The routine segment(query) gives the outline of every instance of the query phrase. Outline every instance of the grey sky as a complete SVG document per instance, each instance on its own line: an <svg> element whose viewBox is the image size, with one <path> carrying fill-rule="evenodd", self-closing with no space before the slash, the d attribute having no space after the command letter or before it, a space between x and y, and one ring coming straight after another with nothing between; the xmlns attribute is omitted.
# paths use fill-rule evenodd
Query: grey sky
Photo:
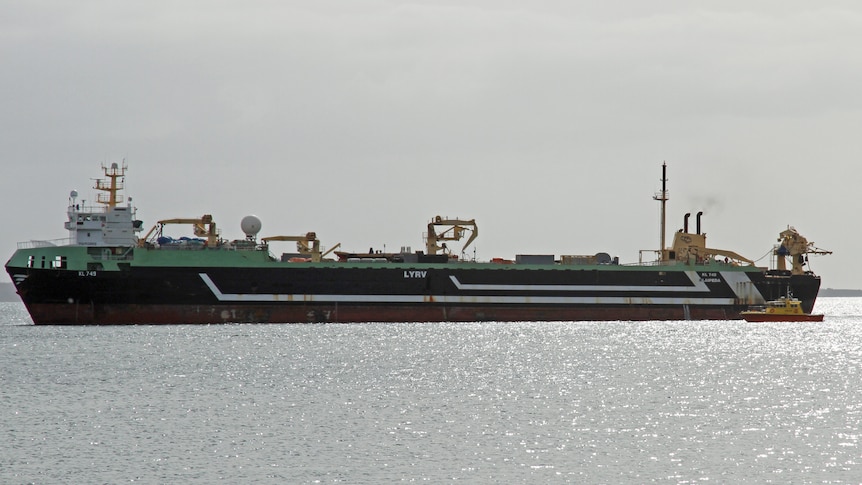
<svg viewBox="0 0 862 485"><path fill-rule="evenodd" d="M3 200L0 252L10 256L19 240L61 238L69 190L93 200L92 182L102 163L128 160L127 188L147 229L159 219L213 214L227 238L240 238L239 219L252 212L263 220L261 235L318 233L325 247L341 242L346 250L419 248L426 222L435 215L477 219L481 234L475 244L480 260L526 253L589 254L604 251L637 262L638 250L658 247L658 205L651 197L658 189L662 161L669 163L669 234L681 226L684 212L706 211L702 222L711 247L734 250L755 260L767 253L788 224L835 255L811 259L812 269L823 277L825 288L862 288L862 261L853 250L862 233L858 221L862 114L862 6L858 2L746 1L412 1L198 1L0 1L0 140Z"/></svg>

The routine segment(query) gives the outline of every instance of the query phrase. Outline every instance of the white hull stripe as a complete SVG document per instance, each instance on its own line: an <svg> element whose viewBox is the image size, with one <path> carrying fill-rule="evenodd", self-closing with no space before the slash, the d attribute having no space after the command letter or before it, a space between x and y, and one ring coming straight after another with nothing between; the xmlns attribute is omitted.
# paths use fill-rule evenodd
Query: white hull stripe
<svg viewBox="0 0 862 485"><path fill-rule="evenodd" d="M614 285L517 285L495 284L462 284L455 275L450 275L451 280L459 290L504 291L590 291L623 292L709 292L710 290L695 271L685 271L693 286L680 286L636 285L632 286Z"/></svg>
<svg viewBox="0 0 862 485"><path fill-rule="evenodd" d="M603 305L733 305L737 301L732 298L687 298L665 297L578 297L506 296L478 296L416 295L351 295L339 294L335 295L321 294L231 294L223 293L206 273L199 273L200 277L218 300L224 302L270 302L367 303L414 303L479 304L576 304ZM542 287L556 285L536 285ZM546 289L542 291L557 291Z"/></svg>

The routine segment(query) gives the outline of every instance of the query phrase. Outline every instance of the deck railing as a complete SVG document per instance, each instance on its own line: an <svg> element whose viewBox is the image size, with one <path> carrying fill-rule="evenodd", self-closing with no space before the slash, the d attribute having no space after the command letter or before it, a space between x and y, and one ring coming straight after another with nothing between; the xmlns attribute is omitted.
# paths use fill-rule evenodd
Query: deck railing
<svg viewBox="0 0 862 485"><path fill-rule="evenodd" d="M73 244L71 238L64 238L49 240L33 240L22 242L17 243L18 250L19 249L42 248L46 247L65 246Z"/></svg>

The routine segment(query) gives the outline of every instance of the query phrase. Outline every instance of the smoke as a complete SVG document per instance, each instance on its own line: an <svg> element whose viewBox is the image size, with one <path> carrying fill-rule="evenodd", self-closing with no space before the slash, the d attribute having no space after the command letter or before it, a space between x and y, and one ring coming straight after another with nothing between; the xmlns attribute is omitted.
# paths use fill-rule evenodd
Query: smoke
<svg viewBox="0 0 862 485"><path fill-rule="evenodd" d="M707 214L716 216L722 214L724 207L724 203L720 197L715 195L705 195L701 194L690 198L688 202L690 211L692 212L703 211L706 216Z"/></svg>

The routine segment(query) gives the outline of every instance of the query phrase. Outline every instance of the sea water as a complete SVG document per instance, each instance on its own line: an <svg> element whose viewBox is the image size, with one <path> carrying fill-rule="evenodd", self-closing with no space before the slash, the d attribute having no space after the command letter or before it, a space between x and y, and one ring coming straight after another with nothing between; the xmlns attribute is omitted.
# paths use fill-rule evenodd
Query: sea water
<svg viewBox="0 0 862 485"><path fill-rule="evenodd" d="M823 323L749 323L742 321L594 322L416 324L410 323L95 327L33 326L20 302L0 305L0 483L254 483L393 483L860 483L862 476L862 298L821 298L814 310L828 315Z"/></svg>

